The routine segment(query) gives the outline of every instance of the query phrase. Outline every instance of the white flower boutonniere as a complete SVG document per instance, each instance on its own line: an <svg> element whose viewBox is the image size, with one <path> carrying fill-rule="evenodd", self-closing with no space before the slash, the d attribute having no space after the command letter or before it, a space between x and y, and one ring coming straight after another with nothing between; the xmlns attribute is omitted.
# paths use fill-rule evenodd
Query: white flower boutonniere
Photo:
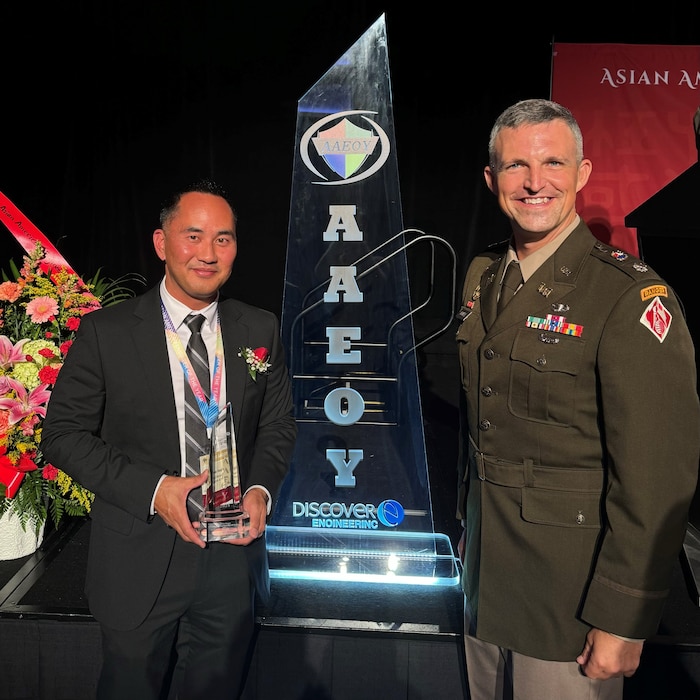
<svg viewBox="0 0 700 700"><path fill-rule="evenodd" d="M270 369L271 363L267 361L269 354L269 350L264 347L259 347L255 349L244 347L239 350L238 356L244 358L248 366L248 371L252 379L256 381L258 372L265 373Z"/></svg>

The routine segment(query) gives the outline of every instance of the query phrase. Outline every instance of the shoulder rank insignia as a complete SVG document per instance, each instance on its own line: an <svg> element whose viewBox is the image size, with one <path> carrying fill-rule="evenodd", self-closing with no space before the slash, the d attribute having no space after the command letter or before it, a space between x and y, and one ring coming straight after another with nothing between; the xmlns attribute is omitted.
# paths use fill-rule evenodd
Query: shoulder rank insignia
<svg viewBox="0 0 700 700"><path fill-rule="evenodd" d="M480 285L477 286L472 295L470 300L466 302L466 304L462 305L459 311L455 317L460 323L464 321L472 312L474 305L476 301L480 296Z"/></svg>

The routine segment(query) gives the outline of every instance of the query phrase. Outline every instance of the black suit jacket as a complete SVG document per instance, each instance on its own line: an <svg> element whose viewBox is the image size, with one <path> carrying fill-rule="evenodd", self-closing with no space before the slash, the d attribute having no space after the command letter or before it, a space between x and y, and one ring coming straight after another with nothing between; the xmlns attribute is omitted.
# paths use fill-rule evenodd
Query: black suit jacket
<svg viewBox="0 0 700 700"><path fill-rule="evenodd" d="M51 396L42 434L42 450L46 459L96 494L92 512L91 538L86 583L90 609L96 619L116 628L128 630L140 624L152 607L165 575L177 534L159 518L148 516L156 484L163 474L179 475L181 462L175 402L159 295L158 285L141 296L85 315ZM232 299L220 299L219 306L226 366L226 396L232 405L242 488L255 484L265 486L275 499L288 468L297 431L292 411L290 383L276 315ZM268 574L265 541L263 537L245 548L253 579L263 599L267 592ZM254 380L249 376L245 360L237 355L241 347L268 347L272 367Z"/></svg>

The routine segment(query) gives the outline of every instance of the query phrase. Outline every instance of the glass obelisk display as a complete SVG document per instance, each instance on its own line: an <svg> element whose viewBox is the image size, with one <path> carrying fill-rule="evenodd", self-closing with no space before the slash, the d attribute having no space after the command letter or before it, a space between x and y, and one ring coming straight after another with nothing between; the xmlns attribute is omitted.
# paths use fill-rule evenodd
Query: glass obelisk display
<svg viewBox="0 0 700 700"><path fill-rule="evenodd" d="M271 575L348 576L434 576L436 550L442 548L434 534L413 325L395 143L385 20L383 14L299 101L282 318L282 330L292 382L295 415L299 429L291 469L278 498L268 534Z"/></svg>
<svg viewBox="0 0 700 700"><path fill-rule="evenodd" d="M220 412L212 429L211 434L209 462L209 477L204 489L204 510L200 516L200 538L207 542L212 542L243 538L248 535L249 523L249 515L243 510L239 471L231 406L230 402Z"/></svg>

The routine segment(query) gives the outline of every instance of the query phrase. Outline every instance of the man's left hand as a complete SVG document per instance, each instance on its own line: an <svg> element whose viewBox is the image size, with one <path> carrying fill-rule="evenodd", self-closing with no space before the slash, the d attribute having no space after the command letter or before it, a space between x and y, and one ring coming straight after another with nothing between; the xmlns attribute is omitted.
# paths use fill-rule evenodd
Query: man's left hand
<svg viewBox="0 0 700 700"><path fill-rule="evenodd" d="M603 680L619 676L631 677L638 668L644 642L628 641L600 629L592 628L587 634L584 648L576 660L585 676L594 679Z"/></svg>
<svg viewBox="0 0 700 700"><path fill-rule="evenodd" d="M228 544L241 545L247 545L262 536L266 528L267 512L267 497L265 492L259 488L251 488L245 495L242 502L243 510L249 514L249 529L247 537L239 537L231 539L220 540Z"/></svg>

